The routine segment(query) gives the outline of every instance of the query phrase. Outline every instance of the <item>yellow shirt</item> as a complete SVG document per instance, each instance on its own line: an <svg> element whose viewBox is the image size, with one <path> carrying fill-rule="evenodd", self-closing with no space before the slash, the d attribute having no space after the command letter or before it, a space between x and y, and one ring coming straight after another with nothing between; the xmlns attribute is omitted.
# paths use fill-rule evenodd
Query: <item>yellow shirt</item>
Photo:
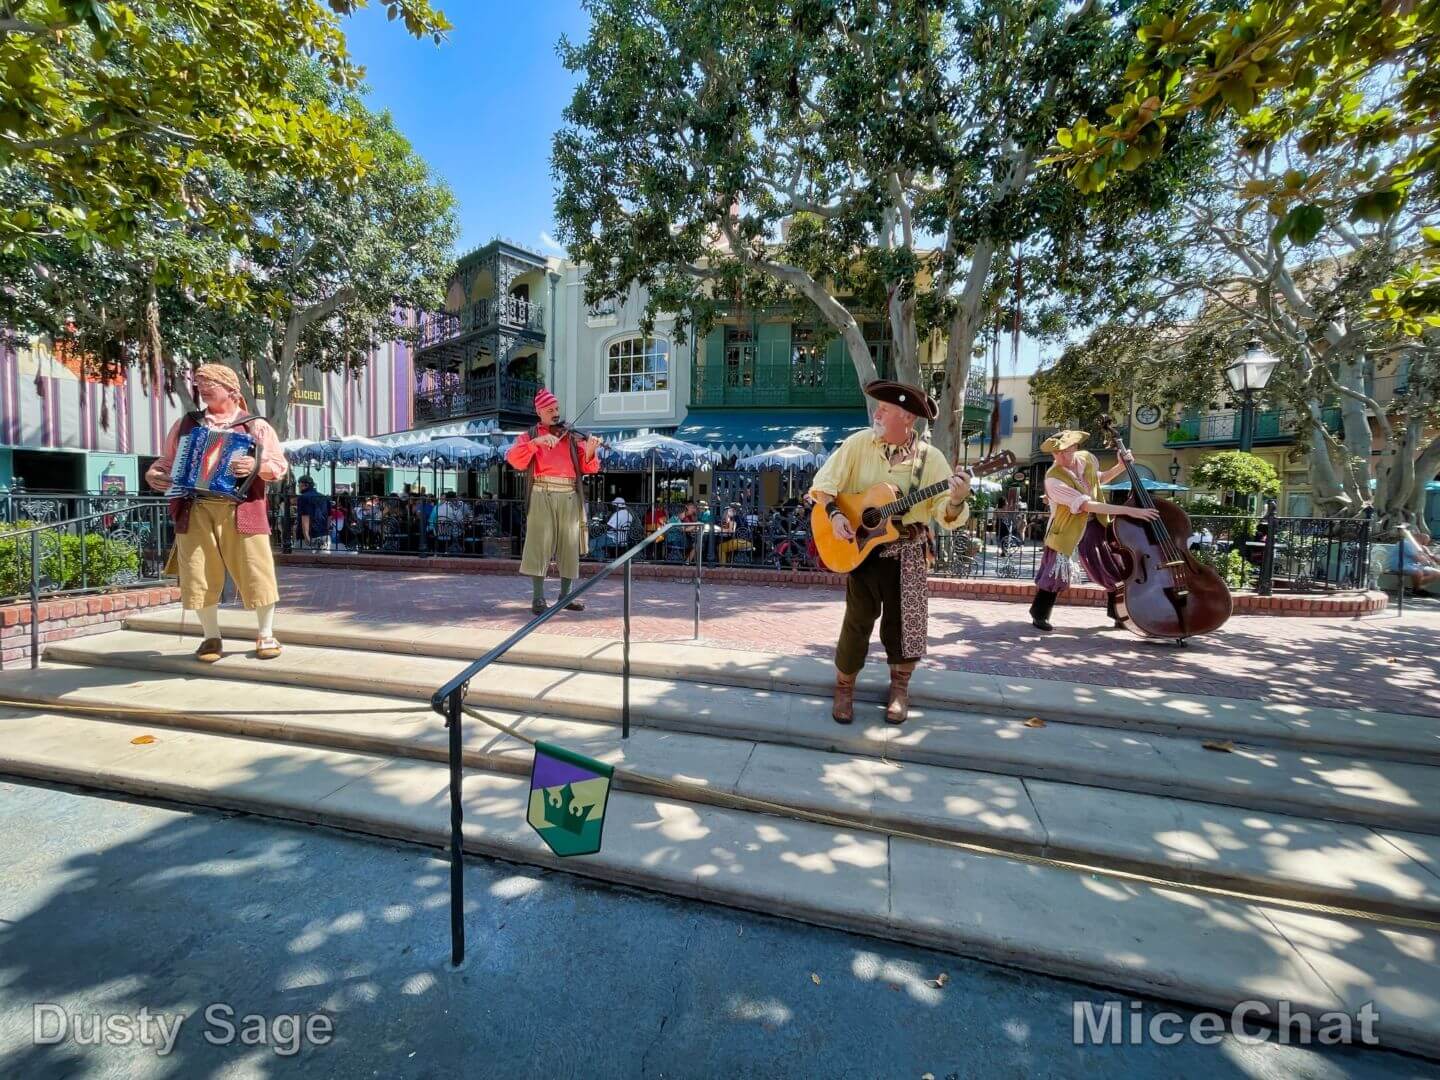
<svg viewBox="0 0 1440 1080"><path fill-rule="evenodd" d="M910 492L914 466L913 458L891 466L884 452L884 443L868 430L850 435L818 471L812 484L811 495L823 494L858 493L877 483L890 483L904 494ZM952 511L947 491L911 508L901 519L905 524L924 524L934 517L945 530L952 530L965 523L969 515L968 501ZM915 454L926 448L924 466L915 488L925 487L946 480L952 471L943 454L917 437Z"/></svg>

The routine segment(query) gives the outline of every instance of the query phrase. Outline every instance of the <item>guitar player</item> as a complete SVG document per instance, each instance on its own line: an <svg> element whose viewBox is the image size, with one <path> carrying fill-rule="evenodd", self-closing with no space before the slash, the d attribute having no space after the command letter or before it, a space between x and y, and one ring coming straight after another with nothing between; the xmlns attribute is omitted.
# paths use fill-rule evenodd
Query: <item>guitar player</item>
<svg viewBox="0 0 1440 1080"><path fill-rule="evenodd" d="M854 722L854 683L864 663L877 617L891 675L885 722L900 725L908 717L908 687L914 668L928 646L927 523L934 517L945 530L954 530L968 519L969 476L962 470L952 471L944 456L917 432L917 422L935 420L939 410L935 401L914 386L878 379L865 385L865 393L877 401L871 429L850 435L816 473L809 497L829 509L831 527L837 539L854 540L852 525L832 504L836 495L862 492L876 483L890 483L902 494L949 479L948 491L910 509L902 518L902 538L878 548L847 576L845 614L835 656L836 672L832 717L839 724Z"/></svg>

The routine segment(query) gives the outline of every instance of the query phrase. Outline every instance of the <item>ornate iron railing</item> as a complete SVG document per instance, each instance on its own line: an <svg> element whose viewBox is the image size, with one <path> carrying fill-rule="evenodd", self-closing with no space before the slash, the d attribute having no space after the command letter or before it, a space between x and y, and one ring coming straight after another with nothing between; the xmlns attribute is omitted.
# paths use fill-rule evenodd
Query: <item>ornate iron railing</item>
<svg viewBox="0 0 1440 1080"><path fill-rule="evenodd" d="M62 520L31 524L22 521L0 529L0 603L29 599L32 667L38 666L40 652L38 607L42 600L124 586L164 582L164 564L175 535L165 501L153 499Z"/></svg>
<svg viewBox="0 0 1440 1080"><path fill-rule="evenodd" d="M1166 438L1166 446L1239 444L1241 432L1241 410L1224 410L1202 414L1191 414L1173 422ZM1305 417L1295 410L1258 410L1255 414L1253 440L1257 443L1291 441L1305 422ZM1342 427L1339 407L1329 407L1322 411L1323 422L1327 430L1337 434Z"/></svg>
<svg viewBox="0 0 1440 1080"><path fill-rule="evenodd" d="M462 384L456 379L453 384L417 390L414 407L416 422L434 421L495 413L501 410L527 412L532 410L534 397L539 387L537 381L501 376L498 382L493 375Z"/></svg>
<svg viewBox="0 0 1440 1080"><path fill-rule="evenodd" d="M10 491L0 495L0 524L23 521L33 524L52 523L97 514L122 514L157 504L163 507L166 500L153 494L126 493L122 494L103 494L45 491Z"/></svg>
<svg viewBox="0 0 1440 1080"><path fill-rule="evenodd" d="M442 312L427 313L421 326L418 349L425 350L474 331L500 326L541 334L545 332L543 304L513 296L500 298L484 298L465 305L456 313Z"/></svg>
<svg viewBox="0 0 1440 1080"><path fill-rule="evenodd" d="M1232 589L1287 593L1367 588L1370 538L1366 521L1273 517L1235 516L1193 516L1190 548L1200 560L1216 567ZM485 558L519 558L525 538L525 507L518 499L442 499L389 497L346 502L345 519L332 530L319 526L310 538L310 549L349 553L416 554ZM730 516L720 513L711 521L688 523L690 531L647 545L639 560L685 565L697 560L746 570L823 571L810 536L808 511L802 506L762 507L746 505ZM938 533L932 576L1027 581L1033 579L1042 557L1048 512L991 508L977 514L959 531ZM617 520L615 507L599 499L591 503L584 560L607 562L664 521L678 521L684 505L671 503L629 502ZM1265 571L1267 538L1273 535L1268 577ZM297 521L292 503L284 517Z"/></svg>

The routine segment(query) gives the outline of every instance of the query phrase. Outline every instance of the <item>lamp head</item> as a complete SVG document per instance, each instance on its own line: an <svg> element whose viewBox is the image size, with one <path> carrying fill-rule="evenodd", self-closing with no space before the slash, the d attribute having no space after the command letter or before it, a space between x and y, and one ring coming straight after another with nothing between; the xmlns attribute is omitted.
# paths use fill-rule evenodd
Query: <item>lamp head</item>
<svg viewBox="0 0 1440 1080"><path fill-rule="evenodd" d="M1279 363L1278 359L1268 352L1258 338L1252 338L1247 344L1244 352L1225 368L1225 376L1232 390L1239 394L1264 390Z"/></svg>

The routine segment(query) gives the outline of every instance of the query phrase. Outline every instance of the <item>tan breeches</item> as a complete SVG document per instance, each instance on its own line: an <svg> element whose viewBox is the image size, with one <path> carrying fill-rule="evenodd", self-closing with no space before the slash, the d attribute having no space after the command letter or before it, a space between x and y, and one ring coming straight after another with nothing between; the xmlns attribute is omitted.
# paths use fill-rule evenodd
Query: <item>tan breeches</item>
<svg viewBox="0 0 1440 1080"><path fill-rule="evenodd" d="M176 551L183 609L194 610L219 604L227 569L234 581L245 608L252 609L278 603L278 589L268 534L241 535L235 521L235 504L228 501L197 498L191 505L187 532L176 534Z"/></svg>

